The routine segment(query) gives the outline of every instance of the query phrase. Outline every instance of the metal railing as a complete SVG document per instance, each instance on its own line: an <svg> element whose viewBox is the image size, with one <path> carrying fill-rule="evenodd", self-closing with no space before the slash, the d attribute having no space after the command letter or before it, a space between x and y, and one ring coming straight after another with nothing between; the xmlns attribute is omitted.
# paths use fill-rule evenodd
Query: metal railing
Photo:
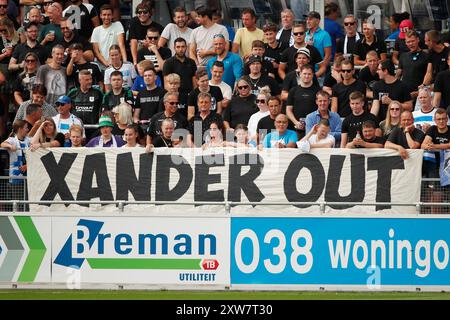
<svg viewBox="0 0 450 320"><path fill-rule="evenodd" d="M420 203L383 203L377 202L371 203L367 202L361 203L355 203L319 202L272 202L268 203L246 202L179 202L169 203L172 205L218 205L225 206L225 211L229 212L232 207L243 205L256 205L275 206L298 205L315 206L320 208L320 212L325 213L327 206L343 206L349 204L363 206L384 206L388 205L393 206L415 206L418 214L450 214L450 188L445 187L441 187L439 179L427 178L422 178ZM168 204L168 202L156 201L29 201L28 198L26 185L27 177L22 177L0 176L0 212L29 212L29 204L36 204L44 205L55 204L79 204L102 205L115 204L121 213L126 205L161 205ZM14 179L15 183L11 183L9 179ZM16 183L20 180L24 183Z"/></svg>

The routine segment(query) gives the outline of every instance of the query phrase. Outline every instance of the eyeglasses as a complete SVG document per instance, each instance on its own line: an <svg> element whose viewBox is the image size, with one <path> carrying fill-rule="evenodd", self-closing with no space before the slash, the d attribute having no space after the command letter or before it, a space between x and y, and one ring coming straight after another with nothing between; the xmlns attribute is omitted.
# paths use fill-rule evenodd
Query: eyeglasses
<svg viewBox="0 0 450 320"><path fill-rule="evenodd" d="M150 12L146 10L140 10L138 11L137 12L138 16L140 14L147 14Z"/></svg>
<svg viewBox="0 0 450 320"><path fill-rule="evenodd" d="M341 72L348 73L350 73L354 70L352 69L341 69Z"/></svg>
<svg viewBox="0 0 450 320"><path fill-rule="evenodd" d="M26 59L25 62L28 63L32 63L37 61L34 59Z"/></svg>
<svg viewBox="0 0 450 320"><path fill-rule="evenodd" d="M160 37L158 36L147 36L147 39L152 40L156 40Z"/></svg>
<svg viewBox="0 0 450 320"><path fill-rule="evenodd" d="M256 103L266 103L266 100L264 99L256 99Z"/></svg>
<svg viewBox="0 0 450 320"><path fill-rule="evenodd" d="M304 32L294 32L293 34L296 36L303 35L306 33Z"/></svg>
<svg viewBox="0 0 450 320"><path fill-rule="evenodd" d="M344 26L351 26L355 25L355 22L344 22Z"/></svg>
<svg viewBox="0 0 450 320"><path fill-rule="evenodd" d="M168 104L172 106L177 105L180 103L177 101L167 101Z"/></svg>
<svg viewBox="0 0 450 320"><path fill-rule="evenodd" d="M394 111L400 111L400 108L392 108L389 110Z"/></svg>
<svg viewBox="0 0 450 320"><path fill-rule="evenodd" d="M242 90L243 89L247 89L250 87L247 85L243 85L245 86L238 86L238 89Z"/></svg>

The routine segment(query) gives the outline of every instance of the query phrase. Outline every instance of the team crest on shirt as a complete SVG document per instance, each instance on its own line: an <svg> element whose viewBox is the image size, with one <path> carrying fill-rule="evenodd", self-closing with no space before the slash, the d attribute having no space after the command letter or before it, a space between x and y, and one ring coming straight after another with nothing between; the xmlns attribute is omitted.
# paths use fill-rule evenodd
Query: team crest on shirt
<svg viewBox="0 0 450 320"><path fill-rule="evenodd" d="M92 102L94 102L95 98L96 97L89 97L89 101Z"/></svg>

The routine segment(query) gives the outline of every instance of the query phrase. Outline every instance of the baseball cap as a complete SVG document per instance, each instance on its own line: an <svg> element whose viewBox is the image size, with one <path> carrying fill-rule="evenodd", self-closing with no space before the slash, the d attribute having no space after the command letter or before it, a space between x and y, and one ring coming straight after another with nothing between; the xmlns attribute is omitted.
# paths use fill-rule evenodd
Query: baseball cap
<svg viewBox="0 0 450 320"><path fill-rule="evenodd" d="M99 123L98 128L107 126L112 127L113 127L113 124L111 118L108 116L104 115L99 118Z"/></svg>
<svg viewBox="0 0 450 320"><path fill-rule="evenodd" d="M251 55L248 61L248 65L249 65L255 62L259 62L262 63L262 58L260 56L256 55L252 55L252 57Z"/></svg>
<svg viewBox="0 0 450 320"><path fill-rule="evenodd" d="M309 18L314 18L321 19L321 18L320 14L316 11L311 11L306 15L303 16Z"/></svg>
<svg viewBox="0 0 450 320"><path fill-rule="evenodd" d="M400 31L399 36L400 39L405 39L406 35L406 33L414 28L414 26L411 20L404 20L400 23L399 27Z"/></svg>
<svg viewBox="0 0 450 320"><path fill-rule="evenodd" d="M310 51L308 48L304 47L303 47L299 49L298 49L294 56L294 59L296 59L298 55L299 54L301 53L305 55L309 58L311 58Z"/></svg>
<svg viewBox="0 0 450 320"><path fill-rule="evenodd" d="M55 103L55 105L63 105L69 103L71 103L71 98L65 95L62 96L61 95Z"/></svg>

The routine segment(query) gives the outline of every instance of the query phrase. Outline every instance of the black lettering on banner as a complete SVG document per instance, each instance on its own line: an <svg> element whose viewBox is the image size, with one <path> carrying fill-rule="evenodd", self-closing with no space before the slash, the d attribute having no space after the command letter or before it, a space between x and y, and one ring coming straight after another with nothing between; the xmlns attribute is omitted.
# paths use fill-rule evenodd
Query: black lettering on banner
<svg viewBox="0 0 450 320"><path fill-rule="evenodd" d="M61 200L65 200L72 201L74 200L73 196L65 180L66 176L77 156L77 153L63 153L58 163L57 163L55 158L53 152L50 152L40 158L51 180L46 190L40 200L43 201L49 201L54 200L56 195L60 196ZM46 205L50 207L50 204ZM68 205L66 203L66 208Z"/></svg>
<svg viewBox="0 0 450 320"><path fill-rule="evenodd" d="M182 156L173 154L173 155L157 155L156 177L155 188L156 188L155 197L155 201L175 201L179 199L189 190L193 177L193 171L186 159ZM174 186L170 191L169 184L171 176L170 173L171 169L177 170L180 178L175 187Z"/></svg>
<svg viewBox="0 0 450 320"><path fill-rule="evenodd" d="M292 160L287 169L284 178L284 191L286 198L289 202L316 202L322 194L325 184L325 173L322 165L319 159L315 155L303 153L299 155ZM312 185L310 191L305 194L298 192L296 182L298 175L303 168L310 170ZM310 207L308 205L297 205L297 207L302 208Z"/></svg>
<svg viewBox="0 0 450 320"><path fill-rule="evenodd" d="M219 202L224 201L224 190L208 191L208 187L210 184L221 183L221 174L210 174L209 171L210 167L224 166L224 154L218 154L216 155L212 155L202 156L196 157L195 163L196 163L195 175L194 200L197 201L204 201Z"/></svg>
<svg viewBox="0 0 450 320"><path fill-rule="evenodd" d="M88 201L95 198L99 198L100 201L112 201L114 200L107 172L105 153L96 153L98 154L86 155L79 189L77 196L77 201ZM94 173L96 177L97 187L92 186ZM89 206L87 203L82 206Z"/></svg>
<svg viewBox="0 0 450 320"><path fill-rule="evenodd" d="M404 169L404 160L399 156L389 156L387 157L372 157L368 158L368 170L376 170L378 178L377 179L376 202L391 202L391 186L392 170L399 169ZM384 206L376 206L376 211L392 208L388 205Z"/></svg>
<svg viewBox="0 0 450 320"><path fill-rule="evenodd" d="M339 188L343 166L346 156L338 155L330 155L330 163L328 171L325 195L325 201L330 202L340 202L344 203L349 202L363 202L365 195L365 156L357 154L350 154L351 170L351 190L349 195L345 196L341 196L339 193ZM336 209L345 209L355 206L353 205L335 205L337 206L330 205L331 208Z"/></svg>
<svg viewBox="0 0 450 320"><path fill-rule="evenodd" d="M229 159L229 176L228 201L239 202L241 201L241 190L242 190L250 202L261 202L265 197L257 186L254 181L261 173L264 167L263 159L257 154L241 154L232 156ZM241 175L242 166L249 166L249 170L245 175ZM244 155L244 162L237 160L241 160Z"/></svg>
<svg viewBox="0 0 450 320"><path fill-rule="evenodd" d="M151 179L152 175L153 153L142 153L139 157L139 177L137 178L134 168L134 164L131 151L126 153L118 154L116 164L116 200L129 200L128 195L130 191L133 196L135 201L151 201Z"/></svg>

